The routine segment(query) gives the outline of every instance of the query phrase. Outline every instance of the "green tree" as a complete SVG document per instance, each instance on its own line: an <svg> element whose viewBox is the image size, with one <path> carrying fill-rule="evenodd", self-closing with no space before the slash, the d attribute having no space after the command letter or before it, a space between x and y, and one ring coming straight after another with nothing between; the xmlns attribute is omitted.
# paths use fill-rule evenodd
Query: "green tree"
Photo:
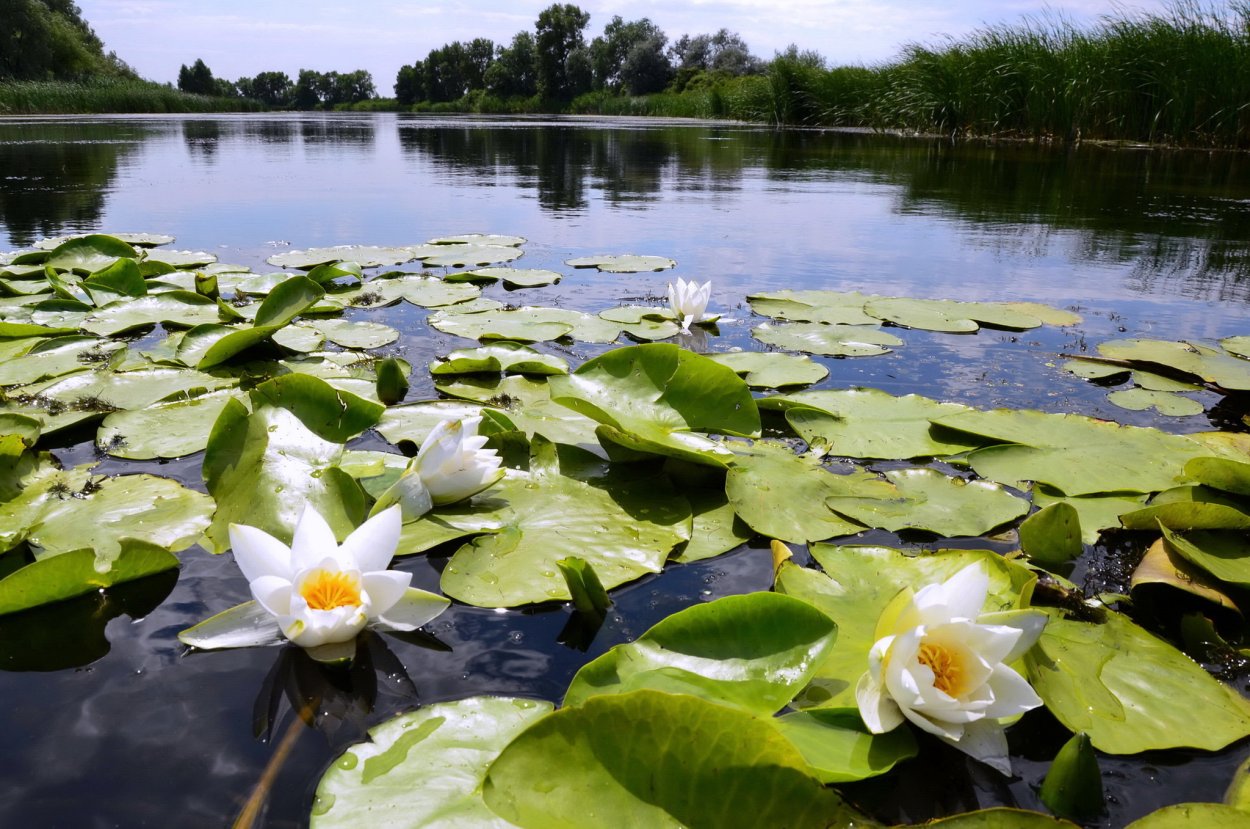
<svg viewBox="0 0 1250 829"><path fill-rule="evenodd" d="M376 97L376 91L371 74L365 70L356 70L351 72L341 73L333 72L329 73L329 88L326 104L328 108L340 104L353 104Z"/></svg>
<svg viewBox="0 0 1250 829"><path fill-rule="evenodd" d="M301 69L297 78L293 94L293 106L299 110L309 110L318 109L328 98L329 88L329 79L321 73L314 70Z"/></svg>
<svg viewBox="0 0 1250 829"><path fill-rule="evenodd" d="M401 66L397 74L395 85L395 91L397 102L402 105L409 106L426 99L424 61L417 61L412 65Z"/></svg>
<svg viewBox="0 0 1250 829"><path fill-rule="evenodd" d="M278 71L266 71L257 74L251 81L251 94L244 97L252 97L271 107L286 107L291 105L294 91L292 81L286 73ZM238 85L243 89L242 80Z"/></svg>
<svg viewBox="0 0 1250 829"><path fill-rule="evenodd" d="M77 5L67 0L0 0L0 80L32 80L75 79L101 75L135 77L135 73L113 54L104 54L102 43L82 17Z"/></svg>
<svg viewBox="0 0 1250 829"><path fill-rule="evenodd" d="M625 84L621 71L627 57L641 46L644 50L659 50L658 60L667 65L669 60L663 55L667 39L663 31L647 18L626 22L617 14L605 27L603 35L594 39L590 46L594 88L620 90ZM634 61L658 65L657 59L638 55Z"/></svg>
<svg viewBox="0 0 1250 829"><path fill-rule="evenodd" d="M542 97L554 100L567 100L573 97L584 83L589 80L591 61L586 50L583 32L591 16L573 4L554 4L539 13L535 26L536 31L535 42L536 51L535 70L537 90ZM574 63L570 67L570 57Z"/></svg>
<svg viewBox="0 0 1250 829"><path fill-rule="evenodd" d="M197 58L193 64L189 67L185 64L180 67L177 86L179 90L189 94L212 95L217 93L216 83L211 71L202 59Z"/></svg>
<svg viewBox="0 0 1250 829"><path fill-rule="evenodd" d="M516 34L509 46L499 48L496 57L484 74L485 87L490 94L505 97L530 97L537 93L537 86L535 73L536 53L534 36L525 30Z"/></svg>
<svg viewBox="0 0 1250 829"><path fill-rule="evenodd" d="M635 43L623 59L619 74L621 83L628 92L635 95L649 94L662 91L667 87L674 77L674 69L665 53L666 38L662 34L648 37Z"/></svg>

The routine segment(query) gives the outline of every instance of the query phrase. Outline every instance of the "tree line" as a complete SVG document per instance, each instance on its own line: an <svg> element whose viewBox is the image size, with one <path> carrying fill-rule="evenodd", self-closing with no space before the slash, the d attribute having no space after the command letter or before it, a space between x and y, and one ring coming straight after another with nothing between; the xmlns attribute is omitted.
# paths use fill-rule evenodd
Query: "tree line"
<svg viewBox="0 0 1250 829"><path fill-rule="evenodd" d="M603 33L587 42L585 31L591 15L574 4L554 4L538 14L533 31L519 31L505 47L485 38L452 42L431 50L425 58L399 68L395 85L397 104L408 106L420 102L452 102L476 91L501 98L538 98L552 102L568 101L584 93L597 91L643 95L667 90L682 91L703 75L738 76L763 73L766 63L752 54L740 36L723 28L714 34L684 35L670 45L666 34L647 17L628 22L617 14L605 27Z"/></svg>
<svg viewBox="0 0 1250 829"><path fill-rule="evenodd" d="M246 98L259 101L270 107L306 110L331 109L340 104L353 104L376 97L376 90L371 74L364 70L341 73L336 71L324 72L301 69L295 81L282 71L263 71L252 77L243 77L234 82L215 77L202 59L197 59L189 66L184 64L180 67L177 84L178 89L186 93L231 98Z"/></svg>

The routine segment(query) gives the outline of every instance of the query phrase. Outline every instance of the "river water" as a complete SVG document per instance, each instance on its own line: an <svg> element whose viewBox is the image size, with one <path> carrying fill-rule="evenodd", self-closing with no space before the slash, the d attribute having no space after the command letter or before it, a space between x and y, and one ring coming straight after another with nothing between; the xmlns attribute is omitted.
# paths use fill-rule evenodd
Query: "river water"
<svg viewBox="0 0 1250 829"><path fill-rule="evenodd" d="M712 311L725 315L718 335L696 345L712 351L753 347L746 293L787 288L823 288L928 298L1038 301L1078 311L1085 321L1073 328L957 335L897 330L907 347L883 357L829 361L828 388L859 384L972 404L1070 411L1182 432L1230 426L1219 409L1187 419L1124 411L1107 403L1105 391L1058 370L1059 357L1119 336L1207 340L1244 333L1250 290L1250 156L1226 153L965 143L828 131L777 132L752 126L626 119L500 119L378 115L262 115L217 117L0 118L0 251L26 246L46 235L91 231L172 233L178 249L204 250L264 272L263 258L286 249L338 244L414 244L439 236L477 232L521 235L529 240L516 266L552 268L567 275L559 285L510 293L494 286L485 293L505 301L593 310L660 294L672 276L713 280ZM486 692L558 699L579 665L691 603L770 586L772 561L758 542L713 561L680 568L614 592L614 613L591 643L568 641L565 607L499 612L457 606L430 626L431 637L371 643L372 663L332 680L281 649L185 654L176 632L248 594L230 558L188 550L180 572L0 622L0 826L219 826L230 822L268 765L276 776L263 813L264 826L303 826L321 770L365 728L414 705ZM996 803L1038 808L1035 790L1059 742L1042 726L1016 737L1019 779L1012 780L928 748L905 775L847 790L883 818L908 821ZM1110 807L1100 824L1116 827L1167 802L1219 799L1247 746L1211 755L1179 752L1102 761ZM434 394L421 365L464 342L424 327L425 312L404 304L368 316L404 330L400 346L420 377L412 397ZM673 272L617 276L563 266L570 257L609 253L659 254L679 261ZM202 490L197 456L169 463L103 461L98 471L164 473ZM443 556L400 560L419 586L436 590ZM89 434L69 438L54 450L66 464L95 460ZM1101 546L1076 575L1116 583L1096 562L1136 553ZM314 730L298 724L291 709L317 697ZM292 751L280 764L273 758L285 735ZM603 350L577 347L576 358Z"/></svg>

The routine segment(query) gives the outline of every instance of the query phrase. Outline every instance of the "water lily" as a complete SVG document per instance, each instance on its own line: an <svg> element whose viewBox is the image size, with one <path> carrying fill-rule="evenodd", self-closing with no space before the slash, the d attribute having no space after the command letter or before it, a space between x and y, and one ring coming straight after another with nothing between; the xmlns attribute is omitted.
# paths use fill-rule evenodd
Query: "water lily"
<svg viewBox="0 0 1250 829"><path fill-rule="evenodd" d="M990 579L980 564L969 565L944 582L901 593L882 614L869 655L869 668L856 685L857 708L872 733L885 733L906 720L1003 773L1011 775L1003 721L1043 704L1024 678L1007 664L1019 658L1039 637L1046 617L1035 610L982 614Z"/></svg>
<svg viewBox="0 0 1250 829"><path fill-rule="evenodd" d="M692 280L688 282L678 277L675 283L668 283L668 290L670 306L673 312L681 321L683 330L688 332L690 325L709 320L704 313L710 299L711 281L699 285Z"/></svg>
<svg viewBox="0 0 1250 829"><path fill-rule="evenodd" d="M412 631L437 616L449 603L445 598L410 587L411 573L385 569L396 550L401 530L401 510L396 506L382 511L351 533L340 546L331 528L314 506L306 505L297 523L290 546L257 527L231 524L229 533L235 559L247 580L255 601L239 605L179 634L183 643L204 649L271 644L285 639L308 650L313 658L333 660L352 656L355 637L367 626L382 630Z"/></svg>
<svg viewBox="0 0 1250 829"><path fill-rule="evenodd" d="M485 490L500 480L505 473L496 451L484 448L488 438L477 434L482 417L442 420L424 440L417 454L394 485L380 496L374 508L374 514L394 504L401 505L405 520L411 520L425 513L434 506L455 503Z"/></svg>

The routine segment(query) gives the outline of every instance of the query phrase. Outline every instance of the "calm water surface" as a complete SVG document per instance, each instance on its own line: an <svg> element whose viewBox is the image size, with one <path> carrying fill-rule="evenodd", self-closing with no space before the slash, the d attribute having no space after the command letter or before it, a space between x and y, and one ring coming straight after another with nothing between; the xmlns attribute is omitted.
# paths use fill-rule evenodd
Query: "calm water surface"
<svg viewBox="0 0 1250 829"><path fill-rule="evenodd" d="M1228 426L1220 411L1184 419L1128 412L1106 404L1106 392L1057 370L1058 356L1122 336L1208 339L1244 333L1250 290L1250 157L1234 154L966 145L878 136L670 122L574 119L511 120L297 115L291 116L0 118L0 252L68 231L156 232L176 235L178 249L198 249L266 272L263 258L289 248L341 244L413 244L438 236L474 232L517 234L530 239L517 266L553 268L567 274L559 285L513 293L492 286L485 293L515 304L554 304L594 311L662 293L672 276L714 280L712 309L726 315L719 334L685 343L695 349L753 348L747 292L785 288L855 289L888 295L975 300L1035 300L1078 310L1086 320L1074 328L960 336L899 330L907 345L884 357L830 361L829 388L857 384L969 403L1072 411L1181 432ZM769 587L772 562L759 544L617 590L615 612L591 643L577 642L562 606L504 613L457 606L430 626L432 636L369 641L369 656L350 674L325 674L291 651L274 648L185 655L176 632L248 595L231 559L189 550L181 572L0 622L0 826L221 826L231 821L286 735L294 748L277 773L263 822L272 827L304 825L321 770L368 726L416 705L486 692L558 699L579 665L691 603ZM1000 803L1037 808L1036 788L1061 740L1044 716L1032 716L1014 735L1020 779L1009 781L940 747L928 747L903 777L853 787L848 794L886 819L909 820ZM1170 753L1102 761L1111 810L1101 824L1115 827L1169 802L1218 799L1248 748L1239 744L1220 754ZM404 330L398 349L416 368L464 342L424 327L425 311L406 305L361 314ZM613 275L570 270L564 259L598 253L658 253L680 262L672 274ZM1093 551L1076 575L1099 587L1122 587L1137 542L1114 538ZM202 489L196 457L168 464L103 461L100 472L153 471ZM419 586L436 590L444 553L399 560ZM73 435L55 450L66 464L95 460L90 433ZM292 713L314 698L316 728L304 728ZM427 376L418 370L410 400L434 395ZM604 350L578 345L575 360Z"/></svg>

